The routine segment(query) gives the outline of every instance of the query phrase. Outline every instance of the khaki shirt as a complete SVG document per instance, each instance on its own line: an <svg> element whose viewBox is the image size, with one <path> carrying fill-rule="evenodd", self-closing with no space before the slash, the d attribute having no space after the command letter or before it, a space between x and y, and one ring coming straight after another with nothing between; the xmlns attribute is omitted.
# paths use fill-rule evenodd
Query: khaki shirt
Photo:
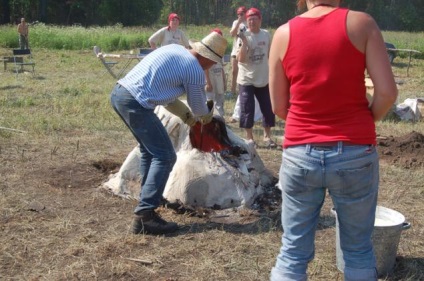
<svg viewBox="0 0 424 281"><path fill-rule="evenodd" d="M159 30L152 35L148 40L149 42L153 42L158 47L167 45L172 44L178 44L183 46L187 48L189 47L189 43L188 40L183 32L179 29L175 30L177 31L172 31L168 30L168 27L164 27Z"/></svg>

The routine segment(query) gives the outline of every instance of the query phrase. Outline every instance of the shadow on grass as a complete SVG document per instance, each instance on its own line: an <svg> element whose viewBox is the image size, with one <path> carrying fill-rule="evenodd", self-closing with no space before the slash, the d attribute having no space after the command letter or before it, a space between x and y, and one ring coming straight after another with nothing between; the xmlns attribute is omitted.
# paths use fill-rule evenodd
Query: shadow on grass
<svg viewBox="0 0 424 281"><path fill-rule="evenodd" d="M24 88L20 85L7 85L9 86L1 87L0 86L0 90L11 90L13 89Z"/></svg>
<svg viewBox="0 0 424 281"><path fill-rule="evenodd" d="M384 280L389 281L412 280L424 280L424 258L420 257L407 257L397 256L393 273L383 279Z"/></svg>
<svg viewBox="0 0 424 281"><path fill-rule="evenodd" d="M186 224L187 225L181 225L179 231L168 236L174 236L185 235L191 233L201 233L213 230L218 230L231 233L258 234L277 230L282 232L281 219L281 210L277 210L258 216L256 219L251 217L242 218L234 219L222 216L221 218L212 218L206 222ZM332 216L320 216L317 231L335 227L335 218Z"/></svg>
<svg viewBox="0 0 424 281"><path fill-rule="evenodd" d="M215 222L195 223L181 226L178 232L173 235L185 235L191 233L201 233L213 230L218 230L233 233L257 234L276 230L281 230L281 223L279 219L279 212L274 212L276 213L269 215L260 217L256 221L248 223L239 222L223 223Z"/></svg>

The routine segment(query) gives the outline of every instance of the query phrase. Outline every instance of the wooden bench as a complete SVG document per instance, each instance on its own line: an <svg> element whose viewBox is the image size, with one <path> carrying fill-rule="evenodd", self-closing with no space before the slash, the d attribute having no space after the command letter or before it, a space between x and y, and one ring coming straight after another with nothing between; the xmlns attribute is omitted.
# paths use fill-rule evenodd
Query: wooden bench
<svg viewBox="0 0 424 281"><path fill-rule="evenodd" d="M409 77L409 71L411 60L412 54L421 54L421 52L416 50L408 49L403 49L391 48L387 48L386 47L387 51L398 52L407 52L409 54L409 58L407 70L407 77Z"/></svg>

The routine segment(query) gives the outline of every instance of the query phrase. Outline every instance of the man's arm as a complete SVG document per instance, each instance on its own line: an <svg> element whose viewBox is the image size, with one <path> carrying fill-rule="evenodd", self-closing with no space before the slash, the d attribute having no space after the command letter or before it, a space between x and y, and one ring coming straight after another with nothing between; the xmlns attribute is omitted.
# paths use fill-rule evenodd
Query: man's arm
<svg viewBox="0 0 424 281"><path fill-rule="evenodd" d="M241 18L238 18L238 20L234 22L230 31L230 35L233 37L236 37L240 27L241 23L243 22Z"/></svg>
<svg viewBox="0 0 424 281"><path fill-rule="evenodd" d="M150 45L151 49L156 49L158 44L159 43L163 41L164 32L163 28L161 28L152 35L149 37L148 41Z"/></svg>
<svg viewBox="0 0 424 281"><path fill-rule="evenodd" d="M213 90L213 88L210 78L209 73L209 69L208 69L204 71L205 73L206 82L205 91L210 92L214 91Z"/></svg>
<svg viewBox="0 0 424 281"><path fill-rule="evenodd" d="M248 52L249 50L248 41L244 33L241 33L238 41L236 42L239 43L241 42L241 45L238 50L237 55L237 60L242 63L243 63L247 62L248 58Z"/></svg>

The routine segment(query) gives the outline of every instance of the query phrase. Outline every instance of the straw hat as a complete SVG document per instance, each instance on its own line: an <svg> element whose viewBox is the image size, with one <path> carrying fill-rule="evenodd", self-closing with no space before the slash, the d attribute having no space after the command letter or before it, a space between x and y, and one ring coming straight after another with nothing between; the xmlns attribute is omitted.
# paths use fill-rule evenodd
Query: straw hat
<svg viewBox="0 0 424 281"><path fill-rule="evenodd" d="M200 42L196 41L189 41L190 45L194 51L196 51L200 55L215 62L221 62L226 50L227 42L225 38L216 32L211 32L210 34L203 38Z"/></svg>

